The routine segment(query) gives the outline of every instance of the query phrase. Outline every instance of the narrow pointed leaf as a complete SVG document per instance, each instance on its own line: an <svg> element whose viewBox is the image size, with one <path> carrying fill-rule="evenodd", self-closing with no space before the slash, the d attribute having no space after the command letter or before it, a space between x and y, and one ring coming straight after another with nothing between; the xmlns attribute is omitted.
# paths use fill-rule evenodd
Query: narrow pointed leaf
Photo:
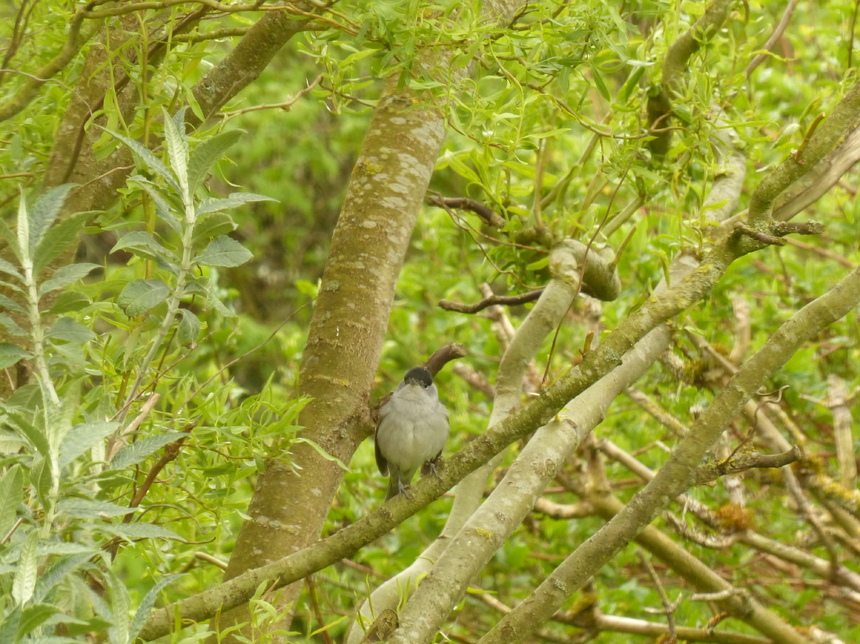
<svg viewBox="0 0 860 644"><path fill-rule="evenodd" d="M38 276L52 261L58 257L73 243L77 242L79 236L88 219L93 214L90 212L81 212L69 216L54 225L44 234L33 255L34 275Z"/></svg>
<svg viewBox="0 0 860 644"><path fill-rule="evenodd" d="M110 463L110 469L116 470L120 470L143 461L146 457L162 448L164 446L178 440L187 435L179 432L171 432L164 434L150 437L139 440L120 449Z"/></svg>
<svg viewBox="0 0 860 644"><path fill-rule="evenodd" d="M173 172L177 178L179 184L184 190L188 190L188 146L183 134L181 134L175 122L170 117L166 109L163 109L164 121L164 131L171 167Z"/></svg>
<svg viewBox="0 0 860 644"><path fill-rule="evenodd" d="M20 465L14 465L0 479L0 539L6 536L17 520L17 510L23 499L23 491L24 477Z"/></svg>
<svg viewBox="0 0 860 644"><path fill-rule="evenodd" d="M29 240L31 257L34 255L36 246L40 243L46 232L54 223L61 210L70 190L74 187L74 184L65 184L50 189L41 195L29 210Z"/></svg>
<svg viewBox="0 0 860 644"><path fill-rule="evenodd" d="M610 101L611 99L609 91L596 65L591 65L592 78L598 91L605 100Z"/></svg>
<svg viewBox="0 0 860 644"><path fill-rule="evenodd" d="M33 595L33 601L39 602L43 600L46 594L58 584L62 582L68 574L87 561L97 553L89 549L85 549L85 551L80 553L66 555L53 562L47 571L39 576Z"/></svg>
<svg viewBox="0 0 860 644"><path fill-rule="evenodd" d="M30 258L31 254L29 251L30 247L29 222L29 215L25 196L21 194L19 202L17 224L16 230L17 234L16 242L22 253L22 258Z"/></svg>
<svg viewBox="0 0 860 644"><path fill-rule="evenodd" d="M249 193L233 193L225 198L204 200L197 209L198 216L211 212L216 212L235 208L249 202L270 201L278 201L263 195Z"/></svg>
<svg viewBox="0 0 860 644"><path fill-rule="evenodd" d="M60 611L60 609L50 604L30 604L22 610L17 636L22 639L26 634L30 634L51 617ZM23 640L29 642L35 640Z"/></svg>
<svg viewBox="0 0 860 644"><path fill-rule="evenodd" d="M23 281L23 277L15 266L9 262L1 258L0 259L0 271L14 277L20 281Z"/></svg>
<svg viewBox="0 0 860 644"><path fill-rule="evenodd" d="M147 148L135 140L113 131L105 128L105 130L128 146L137 157L151 170L165 179L172 188L177 192L181 192L181 190L175 176L166 165Z"/></svg>
<svg viewBox="0 0 860 644"><path fill-rule="evenodd" d="M4 295L0 295L0 308L24 314L25 313L25 309L15 301Z"/></svg>
<svg viewBox="0 0 860 644"><path fill-rule="evenodd" d="M17 235L9 226L3 218L0 218L0 238L5 240L15 258L20 262L21 258L20 250L18 246Z"/></svg>
<svg viewBox="0 0 860 644"><path fill-rule="evenodd" d="M228 148L235 144L241 137L243 133L241 130L228 130L214 137L207 139L195 148L190 157L188 171L189 188L193 192L202 184L214 163L222 157Z"/></svg>
<svg viewBox="0 0 860 644"><path fill-rule="evenodd" d="M188 106L181 106L173 116L172 119L176 129L182 137L186 137L186 127L185 114ZM168 115L165 111L165 117L168 117Z"/></svg>
<svg viewBox="0 0 860 644"><path fill-rule="evenodd" d="M49 449L47 438L41 429L35 426L26 419L13 415L15 422L11 423L12 428L20 435L28 440L30 444L36 451L44 456L48 455Z"/></svg>
<svg viewBox="0 0 860 644"><path fill-rule="evenodd" d="M111 644L127 644L132 641L129 637L129 619L128 615L131 603L130 597L124 583L122 583L115 575L109 574L105 576L108 583L108 595L110 599L112 618L112 624L108 631Z"/></svg>
<svg viewBox="0 0 860 644"><path fill-rule="evenodd" d="M57 505L57 512L74 518L95 519L109 517L121 516L136 512L136 508L123 507L109 502L88 500L88 499L73 498L61 500Z"/></svg>
<svg viewBox="0 0 860 644"><path fill-rule="evenodd" d="M110 524L95 524L91 527L100 531L115 535L128 540L150 538L163 538L184 541L184 539L174 532L166 528L146 523L132 523L128 524L118 523Z"/></svg>
<svg viewBox="0 0 860 644"><path fill-rule="evenodd" d="M170 203L160 191L157 186L148 180L140 176L136 176L129 179L129 182L133 182L137 184L150 196L156 208L156 212L159 218L166 222L177 234L182 234L182 225L176 216Z"/></svg>
<svg viewBox="0 0 860 644"><path fill-rule="evenodd" d="M137 638L146 622L158 597L158 595L165 586L179 577L179 575L170 575L158 582L146 595L141 602L129 628L129 641L132 642Z"/></svg>
<svg viewBox="0 0 860 644"><path fill-rule="evenodd" d="M117 423L97 421L77 425L65 436L60 446L59 467L64 467L89 450L100 441L102 441L117 430Z"/></svg>
<svg viewBox="0 0 860 644"><path fill-rule="evenodd" d="M16 640L21 617L22 610L20 606L16 606L13 610L9 611L5 618L0 623L0 642L15 642Z"/></svg>
<svg viewBox="0 0 860 644"><path fill-rule="evenodd" d="M32 531L27 537L22 547L12 588L12 596L16 604L22 605L30 600L33 594L37 578L37 549L39 541L38 532Z"/></svg>
<svg viewBox="0 0 860 644"><path fill-rule="evenodd" d="M50 278L40 285L38 292L40 298L47 293L57 289L62 288L83 278L92 271L101 267L100 265L91 263L80 263L63 266L57 269Z"/></svg>

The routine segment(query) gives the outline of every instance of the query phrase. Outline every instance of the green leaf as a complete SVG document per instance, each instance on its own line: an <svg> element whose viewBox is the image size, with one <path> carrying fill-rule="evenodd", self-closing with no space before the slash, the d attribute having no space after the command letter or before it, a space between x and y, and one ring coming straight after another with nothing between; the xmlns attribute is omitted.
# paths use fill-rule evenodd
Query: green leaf
<svg viewBox="0 0 860 644"><path fill-rule="evenodd" d="M162 589L168 584L176 579L181 575L169 575L157 583L145 596L141 602L129 627L129 642L134 642L143 628Z"/></svg>
<svg viewBox="0 0 860 644"><path fill-rule="evenodd" d="M194 263L206 266L231 267L238 266L246 262L253 257L252 253L238 242L229 237L222 235L212 240L206 247L193 261Z"/></svg>
<svg viewBox="0 0 860 644"><path fill-rule="evenodd" d="M50 314L57 315L78 311L90 304L91 300L83 293L76 291L66 291L57 295L55 300L49 311Z"/></svg>
<svg viewBox="0 0 860 644"><path fill-rule="evenodd" d="M0 258L0 271L14 277L18 280L23 282L23 276L19 273L17 268L12 264L4 259Z"/></svg>
<svg viewBox="0 0 860 644"><path fill-rule="evenodd" d="M77 425L65 436L60 446L59 467L62 468L90 449L95 445L116 431L118 423L97 421Z"/></svg>
<svg viewBox="0 0 860 644"><path fill-rule="evenodd" d="M68 574L98 553L88 547L82 552L64 556L54 561L44 573L40 575L33 593L33 602L41 602L50 590L63 581ZM52 554L47 552L43 552L43 554Z"/></svg>
<svg viewBox="0 0 860 644"><path fill-rule="evenodd" d="M12 318L7 315L0 313L0 325L4 326L10 334L20 337L28 336L28 332L19 326Z"/></svg>
<svg viewBox="0 0 860 644"><path fill-rule="evenodd" d="M237 226L229 215L223 212L216 212L203 215L195 225L191 244L196 245L202 242L207 242L214 237L226 234L234 231Z"/></svg>
<svg viewBox="0 0 860 644"><path fill-rule="evenodd" d="M18 361L32 357L31 353L13 344L6 342L2 342L0 345L0 369L4 369L10 367L18 362Z"/></svg>
<svg viewBox="0 0 860 644"><path fill-rule="evenodd" d="M71 498L59 501L57 505L57 511L70 517L88 519L95 519L108 517L121 516L135 512L136 508L123 507L112 503L101 501L96 501L78 498Z"/></svg>
<svg viewBox="0 0 860 644"><path fill-rule="evenodd" d="M182 234L182 225L180 221L174 214L174 208L166 197L161 192L158 186L139 174L129 178L128 182L137 184L151 197L156 208L156 212L159 218L166 222L177 234Z"/></svg>
<svg viewBox="0 0 860 644"><path fill-rule="evenodd" d="M150 280L136 280L127 284L117 298L117 303L130 318L141 314L164 301L170 293L170 287L162 280L152 279Z"/></svg>
<svg viewBox="0 0 860 644"><path fill-rule="evenodd" d="M47 293L66 286L81 279L87 275L92 271L101 267L100 265L91 263L77 263L63 266L57 269L50 278L40 285L38 292L39 299Z"/></svg>
<svg viewBox="0 0 860 644"><path fill-rule="evenodd" d="M19 202L16 233L16 239L17 245L22 253L21 258L32 258L32 254L30 242L29 221L29 215L25 196L21 194Z"/></svg>
<svg viewBox="0 0 860 644"><path fill-rule="evenodd" d="M17 520L17 509L24 499L23 494L24 477L21 467L16 464L7 471L0 480L0 539L6 536Z"/></svg>
<svg viewBox="0 0 860 644"><path fill-rule="evenodd" d="M213 164L224 155L227 149L236 143L244 133L240 130L228 130L216 136L207 139L196 147L190 157L188 175L189 188L192 193L202 184Z"/></svg>
<svg viewBox="0 0 860 644"><path fill-rule="evenodd" d="M181 345L186 346L194 344L198 339L200 332L200 322L196 315L187 309L180 309L181 318L178 329L178 341Z"/></svg>
<svg viewBox="0 0 860 644"><path fill-rule="evenodd" d="M111 534L129 540L151 538L163 538L181 541L186 541L174 532L168 529L148 523L133 523L127 524L113 523L111 524L93 524L93 529Z"/></svg>
<svg viewBox="0 0 860 644"><path fill-rule="evenodd" d="M605 100L610 101L611 99L609 91L596 65L591 65L592 76L595 85L598 91Z"/></svg>
<svg viewBox="0 0 860 644"><path fill-rule="evenodd" d="M21 549L17 568L12 587L12 596L16 604L23 605L31 599L37 579L37 550L39 542L39 533L33 529L27 536Z"/></svg>
<svg viewBox="0 0 860 644"><path fill-rule="evenodd" d="M77 242L79 235L92 213L88 212L81 212L66 217L48 230L42 239L33 257L34 273L36 277L55 259L61 255L71 244Z"/></svg>
<svg viewBox="0 0 860 644"><path fill-rule="evenodd" d="M96 338L95 333L85 326L74 321L68 317L59 317L54 324L46 334L47 338L82 344L90 341Z"/></svg>
<svg viewBox="0 0 860 644"><path fill-rule="evenodd" d="M187 292L201 293L206 297L207 305L213 308L221 315L228 318L237 317L236 313L228 308L220 299L210 280L202 276L195 276L190 278L187 288Z"/></svg>
<svg viewBox="0 0 860 644"><path fill-rule="evenodd" d="M35 257L36 249L38 245L42 240L46 232L54 223L64 203L69 192L75 184L65 184L50 189L41 195L29 210L29 245L31 257Z"/></svg>
<svg viewBox="0 0 860 644"><path fill-rule="evenodd" d="M205 122L207 118L199 104L199 103L190 86L186 85L183 85L185 93L185 99L193 114L198 118L200 122Z"/></svg>
<svg viewBox="0 0 860 644"><path fill-rule="evenodd" d="M112 135L127 145L136 156L151 170L162 177L174 190L177 194L181 194L182 191L174 175L161 160L156 157L151 151L137 141L116 132L103 128Z"/></svg>
<svg viewBox="0 0 860 644"><path fill-rule="evenodd" d="M49 450L47 437L42 430L18 415L12 414L10 417L10 425L18 434L26 438L35 449L39 453L44 456L48 456ZM40 392L39 398L42 398Z"/></svg>
<svg viewBox="0 0 860 644"><path fill-rule="evenodd" d="M164 120L164 131L171 168L183 190L188 192L188 146L184 136L184 132L180 132L175 121L169 115L166 109L162 108ZM183 114L185 110L180 110Z"/></svg>
<svg viewBox="0 0 860 644"><path fill-rule="evenodd" d="M2 217L0 217L0 237L7 242L12 253L20 264L21 256L20 249L18 245L17 236Z"/></svg>
<svg viewBox="0 0 860 644"><path fill-rule="evenodd" d="M277 201L276 199L253 193L231 193L228 197L216 199L205 199L196 210L198 216L211 212L216 212L235 208L250 202L269 201Z"/></svg>
<svg viewBox="0 0 860 644"><path fill-rule="evenodd" d="M618 94L618 102L623 105L626 105L631 95L638 84L645 70L645 66L636 66L630 76L624 84Z"/></svg>
<svg viewBox="0 0 860 644"><path fill-rule="evenodd" d="M26 313L25 309L16 302L8 297L4 295L0 294L0 305L5 309L13 311L24 314Z"/></svg>
<svg viewBox="0 0 860 644"><path fill-rule="evenodd" d="M4 620L0 624L0 642L16 642L17 638L17 634L20 622L22 610L20 605L13 608L6 616Z"/></svg>
<svg viewBox="0 0 860 644"><path fill-rule="evenodd" d="M110 463L110 469L115 470L123 469L143 461L146 457L160 449L164 446L188 435L187 434L176 432L172 432L142 439L126 446L119 450Z"/></svg>
<svg viewBox="0 0 860 644"><path fill-rule="evenodd" d="M112 618L111 625L108 630L111 644L128 644L133 641L129 638L129 614L131 603L129 593L124 584L114 574L106 574L105 577L108 587L108 596L110 599Z"/></svg>
<svg viewBox="0 0 860 644"><path fill-rule="evenodd" d="M170 262L178 263L179 259L174 253L163 246L149 233L145 231L133 231L122 236L111 250L111 253L122 249L127 250L138 256L142 257L146 259L155 260L163 259Z"/></svg>
<svg viewBox="0 0 860 644"><path fill-rule="evenodd" d="M30 604L23 609L17 634L17 638L22 638L35 630L48 619L60 611L60 609L52 605L39 603L40 604Z"/></svg>

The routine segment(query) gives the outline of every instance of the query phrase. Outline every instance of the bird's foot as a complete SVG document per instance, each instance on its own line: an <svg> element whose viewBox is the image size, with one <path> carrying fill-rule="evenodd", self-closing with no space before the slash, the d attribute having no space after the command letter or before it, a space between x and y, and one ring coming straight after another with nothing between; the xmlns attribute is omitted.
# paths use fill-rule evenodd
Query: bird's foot
<svg viewBox="0 0 860 644"><path fill-rule="evenodd" d="M404 495L407 499L412 500L412 495L409 486L405 484L401 481L398 481L398 493Z"/></svg>
<svg viewBox="0 0 860 644"><path fill-rule="evenodd" d="M422 475L427 475L428 473L434 476L438 476L440 467L441 460L441 456L437 456L437 457L425 463L422 468Z"/></svg>

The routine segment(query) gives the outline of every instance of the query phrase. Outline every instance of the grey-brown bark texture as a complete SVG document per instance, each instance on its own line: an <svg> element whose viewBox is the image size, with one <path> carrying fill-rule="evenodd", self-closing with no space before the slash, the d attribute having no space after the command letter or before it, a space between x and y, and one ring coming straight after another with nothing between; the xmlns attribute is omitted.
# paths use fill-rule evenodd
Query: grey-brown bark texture
<svg viewBox="0 0 860 644"><path fill-rule="evenodd" d="M348 464L357 446L371 432L367 404L387 328L396 283L427 186L445 134L441 114L408 90L398 90L393 79L375 112L350 180L346 199L335 230L303 358L300 393L312 399L302 413L299 423L305 428L300 435L340 461ZM227 578L271 562L299 550L317 539L343 473L340 463L321 455L312 445L300 442L293 449L288 463L274 458L260 477L249 511L251 519L243 525L227 573ZM246 619L245 610L222 619L222 626ZM282 602L293 601L298 587L287 590Z"/></svg>

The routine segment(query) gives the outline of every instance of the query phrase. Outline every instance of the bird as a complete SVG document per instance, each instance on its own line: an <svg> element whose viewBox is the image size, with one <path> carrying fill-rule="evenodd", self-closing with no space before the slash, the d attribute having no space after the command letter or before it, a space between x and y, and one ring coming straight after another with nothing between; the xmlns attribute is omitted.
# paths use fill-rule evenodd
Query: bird
<svg viewBox="0 0 860 644"><path fill-rule="evenodd" d="M437 387L429 370L423 367L416 367L409 370L388 399L380 408L375 441L375 452L377 465L381 474L390 476L386 501L401 493L405 493L417 470L426 464L435 472L435 463L441 454L449 435L449 422L447 409L439 400Z"/></svg>

